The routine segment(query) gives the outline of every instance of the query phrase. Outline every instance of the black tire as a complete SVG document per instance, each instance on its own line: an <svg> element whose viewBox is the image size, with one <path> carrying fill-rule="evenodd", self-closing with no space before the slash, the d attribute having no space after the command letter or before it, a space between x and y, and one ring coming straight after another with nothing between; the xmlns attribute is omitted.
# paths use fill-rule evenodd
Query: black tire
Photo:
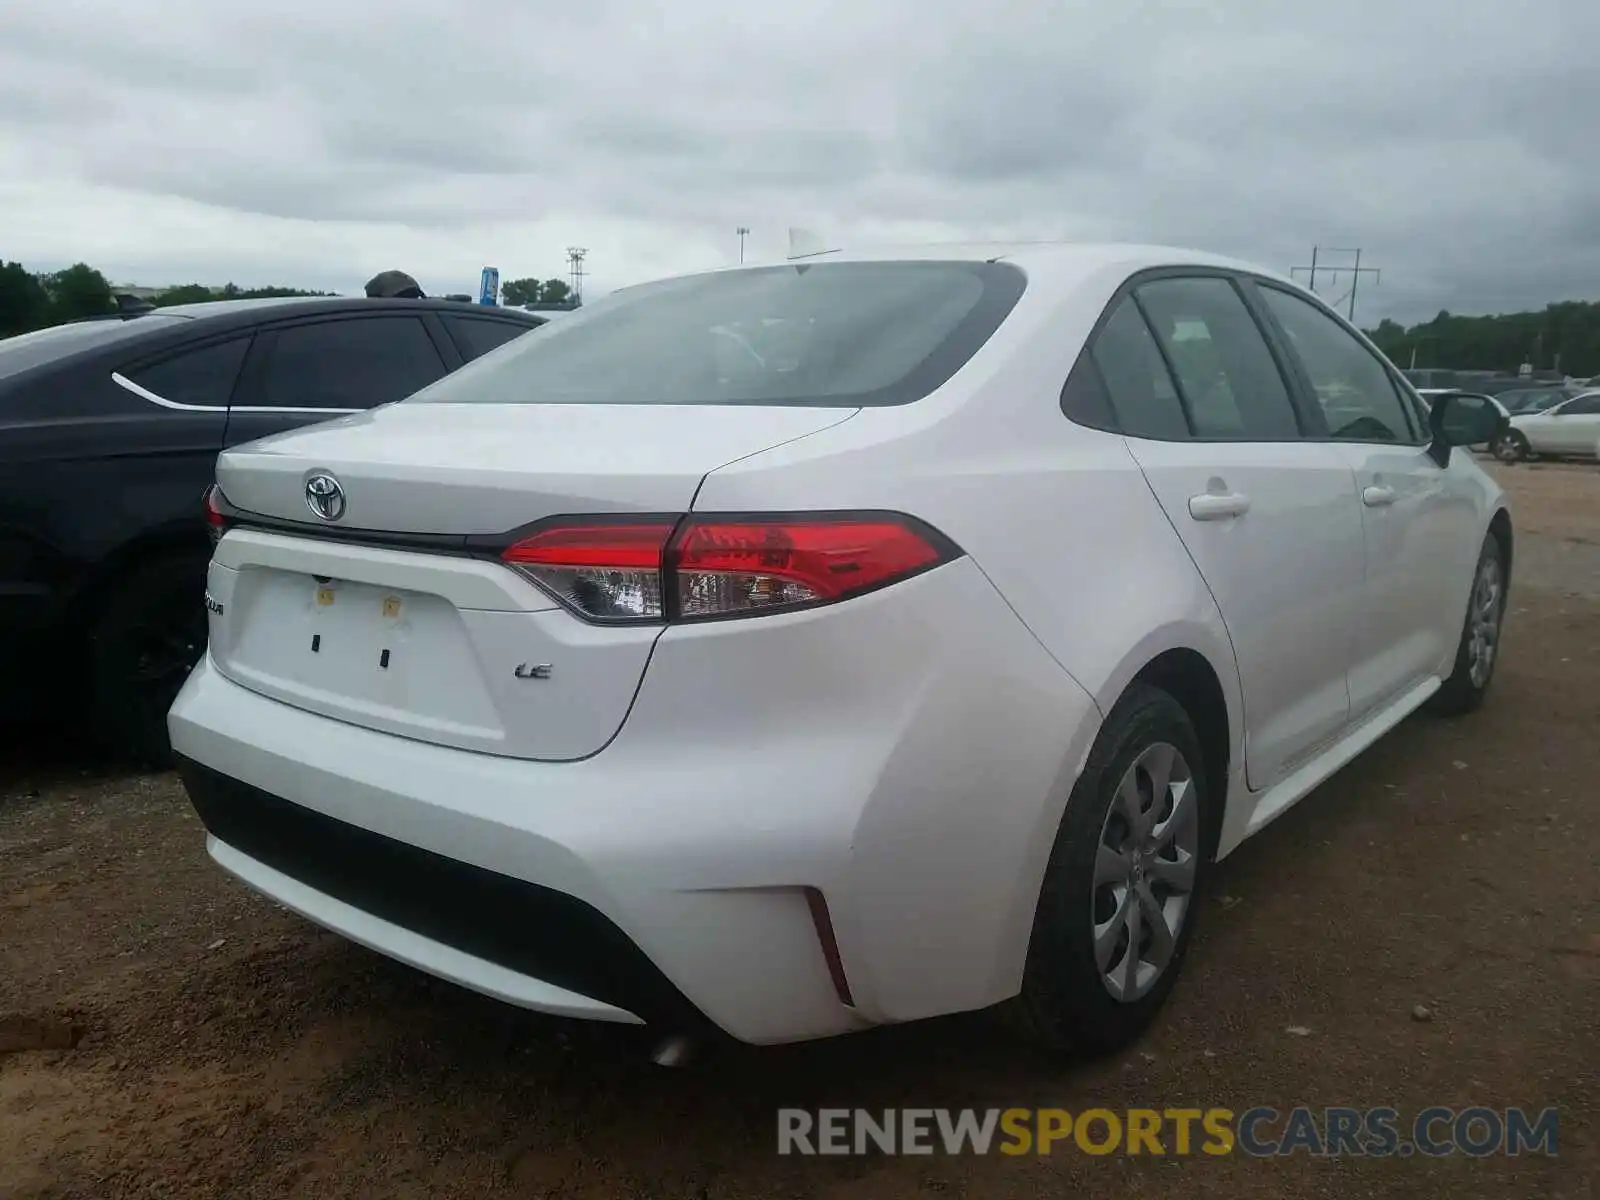
<svg viewBox="0 0 1600 1200"><path fill-rule="evenodd" d="M91 625L88 642L89 705L95 734L108 750L160 768L171 763L166 714L189 672L204 653L207 634L204 594L208 557L204 551L169 551L135 565L108 583L109 596Z"/></svg>
<svg viewBox="0 0 1600 1200"><path fill-rule="evenodd" d="M1151 686L1135 684L1107 717L1069 801L1046 871L1035 916L1022 989L1000 1012L1012 1029L1042 1048L1090 1057L1116 1052L1136 1039L1151 1025L1177 980L1196 921L1208 869L1208 796L1200 742L1188 714L1170 694ZM1094 906L1104 893L1094 884L1096 860L1119 783L1147 750L1162 743L1175 748L1190 767L1195 828L1194 877L1187 906L1166 965L1147 992L1132 1001L1115 998L1109 990L1094 951Z"/></svg>
<svg viewBox="0 0 1600 1200"><path fill-rule="evenodd" d="M1441 687L1428 702L1428 710L1441 716L1456 716L1475 711L1483 702L1493 678L1494 669L1497 664L1508 590L1503 551L1497 538L1492 533L1486 536L1469 585L1469 599L1452 671ZM1475 630L1475 618L1481 622L1483 598L1480 593L1486 568L1496 575L1496 593L1493 612L1493 642L1486 671L1475 672L1476 647L1475 632L1481 632L1481 625Z"/></svg>
<svg viewBox="0 0 1600 1200"><path fill-rule="evenodd" d="M1524 435L1513 429L1497 440L1491 449L1494 456L1500 462L1509 464L1525 461L1531 456L1529 443Z"/></svg>

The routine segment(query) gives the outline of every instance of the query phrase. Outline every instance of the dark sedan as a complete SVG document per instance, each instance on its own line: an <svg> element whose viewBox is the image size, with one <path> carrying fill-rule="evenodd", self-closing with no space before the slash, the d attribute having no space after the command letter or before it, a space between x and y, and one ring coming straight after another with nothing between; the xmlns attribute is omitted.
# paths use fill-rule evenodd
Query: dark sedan
<svg viewBox="0 0 1600 1200"><path fill-rule="evenodd" d="M201 504L221 449L269 434L397 401L544 322L539 314L442 300L317 298L213 302L64 325L0 340L0 716L39 715L71 703L89 731L123 751L157 763L167 756L165 712L204 645L206 625L202 601L209 546Z"/></svg>

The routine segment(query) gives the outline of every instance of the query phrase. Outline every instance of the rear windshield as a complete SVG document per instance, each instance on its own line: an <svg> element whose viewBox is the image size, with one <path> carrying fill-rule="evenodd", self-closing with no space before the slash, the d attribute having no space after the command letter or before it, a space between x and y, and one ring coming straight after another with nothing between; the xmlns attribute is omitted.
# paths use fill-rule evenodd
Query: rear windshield
<svg viewBox="0 0 1600 1200"><path fill-rule="evenodd" d="M882 406L909 403L939 387L981 347L1010 312L1025 287L1022 272L1004 263L921 262L801 263L707 274L626 288L554 321L536 337L519 338L413 397L416 402L569 403L817 406Z"/></svg>
<svg viewBox="0 0 1600 1200"><path fill-rule="evenodd" d="M170 324L184 319L155 314L126 319L93 320L60 325L0 339L0 379L36 366L84 350L97 348L149 331L153 323Z"/></svg>

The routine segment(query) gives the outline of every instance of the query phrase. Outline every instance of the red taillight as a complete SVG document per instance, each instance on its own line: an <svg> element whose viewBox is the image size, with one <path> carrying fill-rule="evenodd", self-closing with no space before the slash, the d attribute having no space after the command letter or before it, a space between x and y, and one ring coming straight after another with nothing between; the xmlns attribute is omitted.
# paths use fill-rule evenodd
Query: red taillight
<svg viewBox="0 0 1600 1200"><path fill-rule="evenodd" d="M688 617L722 616L831 602L893 581L940 562L941 552L903 522L892 519L844 519L813 522L784 520L728 521L709 518L688 522L671 548L679 616Z"/></svg>
<svg viewBox="0 0 1600 1200"><path fill-rule="evenodd" d="M505 549L501 557L570 608L591 619L606 621L659 621L664 617L663 554L676 522L670 521L581 521L552 525Z"/></svg>
<svg viewBox="0 0 1600 1200"><path fill-rule="evenodd" d="M512 545L501 557L579 614L598 621L690 620L748 615L827 604L892 583L940 563L956 553L943 539L913 520L894 514L802 517L692 516L681 520L576 519L551 525Z"/></svg>
<svg viewBox="0 0 1600 1200"><path fill-rule="evenodd" d="M219 543L227 528L228 521L218 502L219 490L216 485L211 485L205 493L204 500L205 516L212 545Z"/></svg>

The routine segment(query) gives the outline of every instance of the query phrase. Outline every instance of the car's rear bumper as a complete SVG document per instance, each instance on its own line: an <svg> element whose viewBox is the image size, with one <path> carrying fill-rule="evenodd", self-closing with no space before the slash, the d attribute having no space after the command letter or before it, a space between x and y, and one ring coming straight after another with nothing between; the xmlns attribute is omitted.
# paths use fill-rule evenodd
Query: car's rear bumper
<svg viewBox="0 0 1600 1200"><path fill-rule="evenodd" d="M526 1007L606 1019L670 1023L702 1015L741 1041L791 1041L988 1005L1018 987L1040 881L1064 802L1099 722L1092 701L1043 651L973 564L964 560L833 611L666 632L622 731L604 752L579 762L543 763L447 748L353 726L263 697L223 677L207 659L191 676L168 720L174 747L220 863L256 887L315 920L401 960ZM835 941L846 984L843 996L824 947Z"/></svg>
<svg viewBox="0 0 1600 1200"><path fill-rule="evenodd" d="M442 977L522 1006L577 1017L635 1023L646 1019L675 1023L692 1018L692 1007L619 929L591 907L564 894L433 853L315 812L181 758L177 765L186 788L208 832L207 851L226 871L304 916L359 943Z"/></svg>

